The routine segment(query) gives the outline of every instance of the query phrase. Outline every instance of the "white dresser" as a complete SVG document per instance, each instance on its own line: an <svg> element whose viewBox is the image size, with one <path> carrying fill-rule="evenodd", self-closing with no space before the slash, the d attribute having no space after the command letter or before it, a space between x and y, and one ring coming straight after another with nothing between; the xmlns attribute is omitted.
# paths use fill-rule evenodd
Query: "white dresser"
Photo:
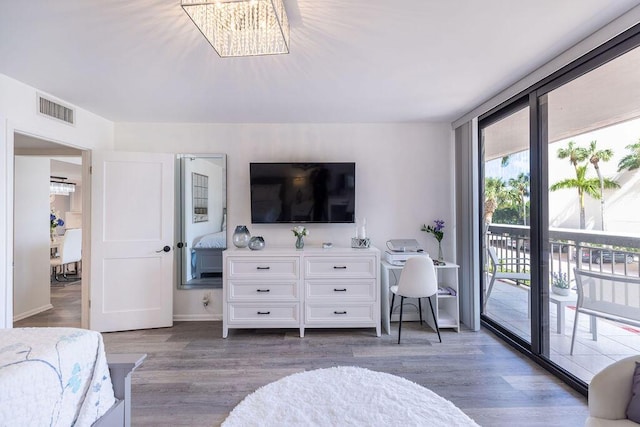
<svg viewBox="0 0 640 427"><path fill-rule="evenodd" d="M363 249L337 248L326 249L310 247L298 251L292 248L266 248L260 251L252 251L248 249L229 249L223 252L224 269L223 300L223 338L227 337L229 328L299 328L301 338L306 328L375 328L377 337L381 335L380 310L380 252L374 248Z"/></svg>

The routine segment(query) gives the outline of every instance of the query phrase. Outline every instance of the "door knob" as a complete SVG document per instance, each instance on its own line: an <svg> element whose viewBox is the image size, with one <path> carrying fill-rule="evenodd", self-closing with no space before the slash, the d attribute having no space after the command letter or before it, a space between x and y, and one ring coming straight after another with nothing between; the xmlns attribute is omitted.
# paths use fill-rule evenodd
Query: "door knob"
<svg viewBox="0 0 640 427"><path fill-rule="evenodd" d="M171 249L171 247L167 245L165 246L160 250L155 252L157 253L164 252L169 252Z"/></svg>
<svg viewBox="0 0 640 427"><path fill-rule="evenodd" d="M185 246L183 242L178 242L177 245L178 248L183 248Z"/></svg>

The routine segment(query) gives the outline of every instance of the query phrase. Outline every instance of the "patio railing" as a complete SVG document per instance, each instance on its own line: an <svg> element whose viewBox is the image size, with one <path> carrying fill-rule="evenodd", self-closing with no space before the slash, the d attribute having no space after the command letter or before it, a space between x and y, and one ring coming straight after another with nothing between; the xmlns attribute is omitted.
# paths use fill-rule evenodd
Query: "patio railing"
<svg viewBox="0 0 640 427"><path fill-rule="evenodd" d="M639 265L640 249L640 236L623 235L619 233L611 233L594 230L581 230L558 228L550 228L548 252L550 259L549 265L550 273L566 274L570 282L574 282L573 273L574 266L584 270L596 271L631 277L640 277ZM528 226L514 225L492 224L488 228L485 244L495 247L499 258L508 263L520 265L527 264L530 259L530 230Z"/></svg>

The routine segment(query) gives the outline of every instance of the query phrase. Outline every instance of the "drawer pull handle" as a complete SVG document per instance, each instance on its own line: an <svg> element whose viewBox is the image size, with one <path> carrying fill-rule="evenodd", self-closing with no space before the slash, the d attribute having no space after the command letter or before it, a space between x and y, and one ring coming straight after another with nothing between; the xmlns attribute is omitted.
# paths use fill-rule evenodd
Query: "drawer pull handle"
<svg viewBox="0 0 640 427"><path fill-rule="evenodd" d="M334 314L339 315L343 315L347 314L347 311L334 311Z"/></svg>
<svg viewBox="0 0 640 427"><path fill-rule="evenodd" d="M332 268L337 269L347 269L347 266L335 266Z"/></svg>
<svg viewBox="0 0 640 427"><path fill-rule="evenodd" d="M260 266L259 267L258 265L257 270L268 270L271 268L268 266L264 267Z"/></svg>
<svg viewBox="0 0 640 427"><path fill-rule="evenodd" d="M260 293L265 293L270 292L270 289L257 289L257 292Z"/></svg>
<svg viewBox="0 0 640 427"><path fill-rule="evenodd" d="M269 315L270 313L270 311L264 312L258 311L257 314L260 315Z"/></svg>
<svg viewBox="0 0 640 427"><path fill-rule="evenodd" d="M346 288L340 289L338 289L334 288L334 292L346 292L347 290Z"/></svg>

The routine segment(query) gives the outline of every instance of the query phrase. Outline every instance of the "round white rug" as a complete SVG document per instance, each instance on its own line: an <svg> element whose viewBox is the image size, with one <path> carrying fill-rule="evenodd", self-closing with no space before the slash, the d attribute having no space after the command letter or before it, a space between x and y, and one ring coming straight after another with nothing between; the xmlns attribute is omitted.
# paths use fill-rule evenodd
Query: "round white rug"
<svg viewBox="0 0 640 427"><path fill-rule="evenodd" d="M426 388L400 377L356 367L335 367L293 374L260 388L237 405L222 425L224 427L268 426L420 426L478 426L475 422L452 403Z"/></svg>

